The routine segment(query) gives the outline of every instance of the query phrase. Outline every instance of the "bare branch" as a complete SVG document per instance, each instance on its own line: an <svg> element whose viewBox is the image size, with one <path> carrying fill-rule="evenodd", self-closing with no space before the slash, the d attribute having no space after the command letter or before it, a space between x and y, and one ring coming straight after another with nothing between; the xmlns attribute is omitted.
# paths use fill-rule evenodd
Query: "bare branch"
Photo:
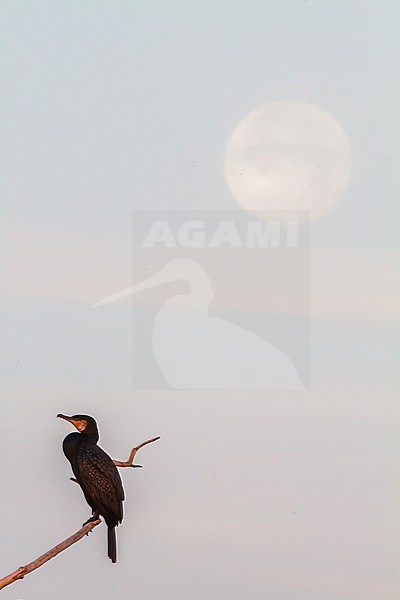
<svg viewBox="0 0 400 600"><path fill-rule="evenodd" d="M22 579L28 574L41 566L73 544L81 539L102 522L99 518L97 520L87 523L83 526L74 534L60 543L50 550L33 561L24 566L20 567L12 573L0 579L0 590L20 579Z"/></svg>
<svg viewBox="0 0 400 600"><path fill-rule="evenodd" d="M127 461L123 461L113 460L114 464L118 467L139 467L139 465L137 465L133 464L133 463L135 456L139 449L140 449L144 446L160 439L160 436L158 436L141 443L137 446L133 448L131 452Z"/></svg>

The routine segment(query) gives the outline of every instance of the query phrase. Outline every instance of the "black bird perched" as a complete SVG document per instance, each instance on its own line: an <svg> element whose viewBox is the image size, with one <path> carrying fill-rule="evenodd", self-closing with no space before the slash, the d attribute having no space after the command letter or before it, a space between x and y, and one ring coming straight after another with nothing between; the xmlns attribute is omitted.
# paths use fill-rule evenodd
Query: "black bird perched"
<svg viewBox="0 0 400 600"><path fill-rule="evenodd" d="M92 509L92 516L87 522L97 519L99 515L103 516L108 527L108 556L114 564L116 560L116 541L115 528L123 520L123 508L124 492L120 475L113 461L97 444L99 436L96 420L91 416L78 414L69 417L59 413L57 416L73 424L79 433L74 432L66 436L63 442L63 450L66 457L70 462L76 479L83 491L86 501Z"/></svg>

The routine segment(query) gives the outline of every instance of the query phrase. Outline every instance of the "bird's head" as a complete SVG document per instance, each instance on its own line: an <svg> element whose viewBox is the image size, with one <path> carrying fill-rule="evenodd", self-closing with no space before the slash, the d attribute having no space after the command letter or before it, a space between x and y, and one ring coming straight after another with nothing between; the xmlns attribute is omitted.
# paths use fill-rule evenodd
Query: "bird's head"
<svg viewBox="0 0 400 600"><path fill-rule="evenodd" d="M57 417L65 420L69 422L81 433L90 437L97 437L96 442L99 436L98 431L97 424L94 418L88 415L79 414L68 416L62 414L58 414Z"/></svg>

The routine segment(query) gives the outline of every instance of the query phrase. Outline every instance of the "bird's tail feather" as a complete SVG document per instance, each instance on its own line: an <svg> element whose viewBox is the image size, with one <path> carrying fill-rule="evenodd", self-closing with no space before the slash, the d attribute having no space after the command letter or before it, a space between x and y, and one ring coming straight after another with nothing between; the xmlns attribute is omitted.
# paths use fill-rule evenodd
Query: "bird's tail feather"
<svg viewBox="0 0 400 600"><path fill-rule="evenodd" d="M115 527L110 527L109 525L108 530L108 557L113 561L111 562L116 563L117 557L116 536Z"/></svg>

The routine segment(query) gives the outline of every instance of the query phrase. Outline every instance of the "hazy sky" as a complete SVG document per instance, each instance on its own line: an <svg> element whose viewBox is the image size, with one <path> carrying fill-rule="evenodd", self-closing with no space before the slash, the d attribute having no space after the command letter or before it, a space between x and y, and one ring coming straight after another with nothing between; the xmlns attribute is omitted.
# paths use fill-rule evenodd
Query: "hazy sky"
<svg viewBox="0 0 400 600"><path fill-rule="evenodd" d="M134 444L159 434L162 439L137 455L143 470L122 470L127 497L124 522L118 530L119 559L115 566L107 558L104 526L45 566L2 592L10 600L393 600L398 597L395 462L396 325L395 266L397 197L394 181L396 151L394 62L399 21L395 2L256 1L250 2L71 1L15 1L1 3L2 92L3 300L3 402L1 422L1 576L26 563L74 532L90 514L80 490L69 481L70 470L60 446L69 429L55 414L91 413L98 419L102 445L114 458L125 459ZM332 210L311 224L311 388L300 392L132 390L131 308L129 302L114 303L103 310L89 308L93 303L131 283L132 210L231 210L239 208L224 178L224 154L229 137L241 119L262 104L288 101L314 104L335 119L345 133L351 149L352 173L347 190Z"/></svg>

